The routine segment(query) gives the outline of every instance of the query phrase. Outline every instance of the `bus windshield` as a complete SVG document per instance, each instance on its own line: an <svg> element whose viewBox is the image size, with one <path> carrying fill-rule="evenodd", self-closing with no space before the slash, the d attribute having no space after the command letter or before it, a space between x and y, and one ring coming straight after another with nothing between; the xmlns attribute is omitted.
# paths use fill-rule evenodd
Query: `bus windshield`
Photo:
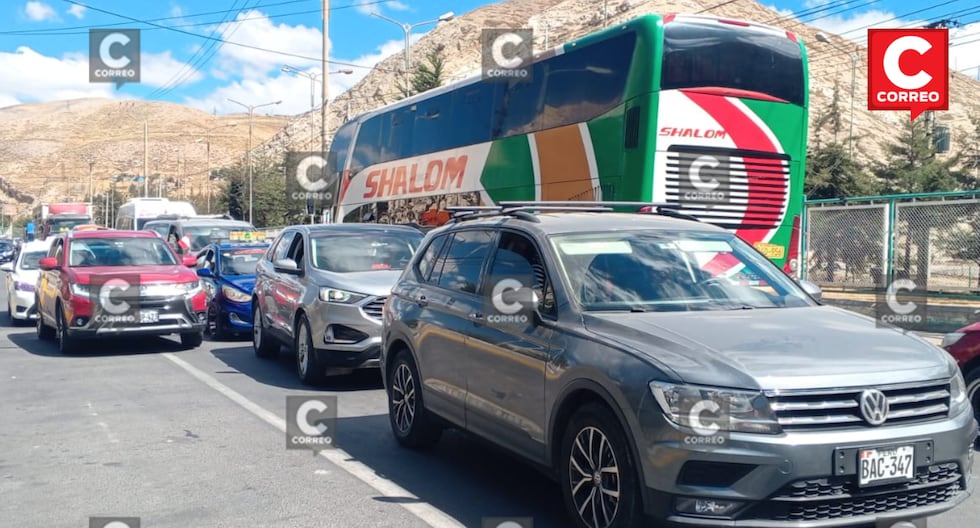
<svg viewBox="0 0 980 528"><path fill-rule="evenodd" d="M663 63L661 89L674 89L716 87L759 93L796 105L803 105L805 101L805 79L802 52L799 44L784 33L715 22L709 23L682 21L677 20L664 25Z"/></svg>

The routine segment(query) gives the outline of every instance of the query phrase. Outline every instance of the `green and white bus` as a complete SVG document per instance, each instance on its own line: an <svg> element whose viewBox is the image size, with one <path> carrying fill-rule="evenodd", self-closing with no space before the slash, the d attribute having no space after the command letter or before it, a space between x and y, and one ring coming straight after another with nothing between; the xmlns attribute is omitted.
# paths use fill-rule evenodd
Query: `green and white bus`
<svg viewBox="0 0 980 528"><path fill-rule="evenodd" d="M699 219L730 229L790 272L796 271L808 120L808 71L804 45L793 33L757 23L696 15L647 15L567 43L536 56L529 79L487 80L475 77L429 91L354 118L337 130L328 159L341 179L338 210L342 222L367 222L441 224L449 218L444 208L455 205L488 205L501 201L617 201L671 203Z"/></svg>

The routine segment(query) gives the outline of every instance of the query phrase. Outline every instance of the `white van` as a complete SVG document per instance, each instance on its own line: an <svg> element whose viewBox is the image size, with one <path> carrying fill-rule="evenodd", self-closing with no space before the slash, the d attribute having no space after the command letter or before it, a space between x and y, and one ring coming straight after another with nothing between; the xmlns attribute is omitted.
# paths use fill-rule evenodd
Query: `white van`
<svg viewBox="0 0 980 528"><path fill-rule="evenodd" d="M191 203L184 201L171 201L166 198L159 198L149 197L145 198L133 198L122 205L116 217L115 229L128 230L142 230L145 223L163 216L190 217L196 216L196 211Z"/></svg>

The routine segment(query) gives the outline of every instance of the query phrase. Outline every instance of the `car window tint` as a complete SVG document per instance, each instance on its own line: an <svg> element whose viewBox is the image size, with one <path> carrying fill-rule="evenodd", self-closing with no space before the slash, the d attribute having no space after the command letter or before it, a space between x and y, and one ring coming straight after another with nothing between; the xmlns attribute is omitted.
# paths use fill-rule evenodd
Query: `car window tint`
<svg viewBox="0 0 980 528"><path fill-rule="evenodd" d="M466 230L455 233L452 242L448 249L438 282L439 286L453 290L475 294L478 290L483 263L492 246L493 238L493 232L482 230Z"/></svg>
<svg viewBox="0 0 980 528"><path fill-rule="evenodd" d="M424 252L420 257L416 268L416 272L418 280L423 281L429 281L437 260L446 242L450 237L447 235L440 235L433 240L427 247Z"/></svg>

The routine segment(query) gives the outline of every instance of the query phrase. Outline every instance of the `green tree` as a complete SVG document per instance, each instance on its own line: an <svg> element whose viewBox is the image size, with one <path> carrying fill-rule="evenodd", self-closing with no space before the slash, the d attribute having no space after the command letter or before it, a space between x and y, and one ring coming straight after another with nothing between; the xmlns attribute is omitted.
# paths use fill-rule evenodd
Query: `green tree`
<svg viewBox="0 0 980 528"><path fill-rule="evenodd" d="M283 158L278 156L253 157L252 180L254 187L252 194L252 207L254 215L250 222L257 227L268 227L290 225L302 222L305 214L305 201L295 200L290 197L286 184L286 172ZM228 181L225 191L212 196L212 210L226 211L235 218L248 220L249 200L249 182L247 165L240 163L230 167L226 167L215 172L215 178Z"/></svg>
<svg viewBox="0 0 980 528"><path fill-rule="evenodd" d="M960 155L937 158L931 134L930 126L925 118L920 120L906 122L903 133L898 142L888 145L886 149L887 160L875 164L874 173L881 180L884 193L916 193L950 191L958 189L965 179L963 173L955 169L960 163Z"/></svg>
<svg viewBox="0 0 980 528"><path fill-rule="evenodd" d="M876 191L875 184L866 173L864 166L860 163L850 158L845 146L835 142L809 149L806 164L806 174L804 184L804 192L808 199L817 199L840 198L872 194Z"/></svg>
<svg viewBox="0 0 980 528"><path fill-rule="evenodd" d="M444 59L442 55L443 47L438 47L428 52L425 56L425 61L416 66L408 82L399 83L398 88L404 98L436 88L442 85L444 73Z"/></svg>

